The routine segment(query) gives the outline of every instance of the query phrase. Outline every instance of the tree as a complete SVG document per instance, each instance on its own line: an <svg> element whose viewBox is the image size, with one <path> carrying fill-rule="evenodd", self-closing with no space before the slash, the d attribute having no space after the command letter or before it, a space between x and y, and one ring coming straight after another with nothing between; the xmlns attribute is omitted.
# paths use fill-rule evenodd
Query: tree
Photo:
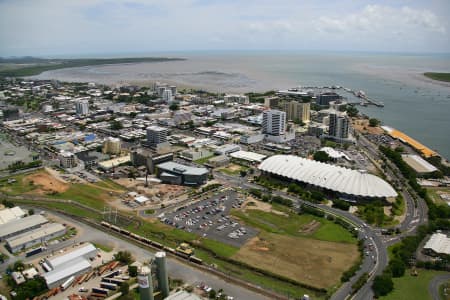
<svg viewBox="0 0 450 300"><path fill-rule="evenodd" d="M128 265L132 263L134 260L134 259L132 255L129 251L119 251L114 255L114 259L118 261Z"/></svg>
<svg viewBox="0 0 450 300"><path fill-rule="evenodd" d="M401 277L404 275L406 267L404 263L399 259L393 259L389 264L389 269L392 273L392 276L395 277Z"/></svg>
<svg viewBox="0 0 450 300"><path fill-rule="evenodd" d="M116 120L112 120L114 121L111 121L110 126L111 130L119 130L123 128L123 126L121 122Z"/></svg>
<svg viewBox="0 0 450 300"><path fill-rule="evenodd" d="M379 125L380 123L380 121L378 119L374 118L370 118L369 121L369 126L371 127L375 127Z"/></svg>
<svg viewBox="0 0 450 300"><path fill-rule="evenodd" d="M215 299L216 298L216 294L217 294L215 290L213 288L209 293L208 295L210 299Z"/></svg>
<svg viewBox="0 0 450 300"><path fill-rule="evenodd" d="M327 162L331 160L331 159L327 153L323 151L318 151L314 153L313 158L315 160L321 162Z"/></svg>
<svg viewBox="0 0 450 300"><path fill-rule="evenodd" d="M349 117L356 117L358 114L358 110L355 106L351 105L347 105L347 109L346 110Z"/></svg>
<svg viewBox="0 0 450 300"><path fill-rule="evenodd" d="M169 107L170 110L175 111L179 109L179 105L176 103L172 103Z"/></svg>
<svg viewBox="0 0 450 300"><path fill-rule="evenodd" d="M131 277L136 277L138 272L137 273L138 269L137 271L137 266L131 265L129 266L128 267L128 272Z"/></svg>
<svg viewBox="0 0 450 300"><path fill-rule="evenodd" d="M372 287L375 297L384 296L391 292L393 290L394 286L392 279L392 277L388 274L383 274L375 277Z"/></svg>
<svg viewBox="0 0 450 300"><path fill-rule="evenodd" d="M120 291L122 294L123 295L127 295L129 293L129 289L130 287L128 283L126 282L122 282L124 283L121 283L120 287Z"/></svg>
<svg viewBox="0 0 450 300"><path fill-rule="evenodd" d="M28 211L28 215L31 215L29 216L34 215L35 211L34 213L34 209L29 209Z"/></svg>
<svg viewBox="0 0 450 300"><path fill-rule="evenodd" d="M243 170L240 171L240 176L243 177L245 177L247 175L247 171Z"/></svg>

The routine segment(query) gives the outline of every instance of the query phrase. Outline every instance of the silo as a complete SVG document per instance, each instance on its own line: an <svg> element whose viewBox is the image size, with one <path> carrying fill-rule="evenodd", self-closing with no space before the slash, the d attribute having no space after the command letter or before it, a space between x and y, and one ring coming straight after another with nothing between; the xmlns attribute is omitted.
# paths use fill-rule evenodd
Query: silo
<svg viewBox="0 0 450 300"><path fill-rule="evenodd" d="M157 276L159 288L164 298L168 297L169 293L169 284L167 271L166 266L166 253L164 252L157 252L155 255L155 261L157 268Z"/></svg>
<svg viewBox="0 0 450 300"><path fill-rule="evenodd" d="M153 293L153 286L151 270L148 266L142 266L139 271L137 279L139 287L140 299L143 300L154 300Z"/></svg>

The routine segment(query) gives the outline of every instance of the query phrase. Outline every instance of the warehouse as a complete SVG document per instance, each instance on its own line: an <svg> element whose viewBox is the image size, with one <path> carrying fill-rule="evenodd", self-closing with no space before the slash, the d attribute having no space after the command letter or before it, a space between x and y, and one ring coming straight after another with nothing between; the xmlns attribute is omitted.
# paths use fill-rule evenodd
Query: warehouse
<svg viewBox="0 0 450 300"><path fill-rule="evenodd" d="M268 156L257 153L246 151L237 151L230 154L231 157L236 159L243 160L250 162L261 162Z"/></svg>
<svg viewBox="0 0 450 300"><path fill-rule="evenodd" d="M200 185L206 183L208 176L209 171L205 168L192 167L169 161L158 165L157 164L158 175L161 180L166 183L174 184L195 185Z"/></svg>
<svg viewBox="0 0 450 300"><path fill-rule="evenodd" d="M264 173L277 176L285 179L297 181L312 186L338 193L348 199L359 198L366 198L370 199L377 198L389 198L396 197L397 193L392 186L382 179L374 175L369 174L364 171L353 170L307 159L291 155L275 155L265 160L260 164L259 169Z"/></svg>
<svg viewBox="0 0 450 300"><path fill-rule="evenodd" d="M82 257L77 257L77 258L67 261L57 266L56 268L49 272L44 274L43 276L49 289L54 288L59 286L72 276L77 276L81 274L85 273L91 270L91 265L88 260Z"/></svg>
<svg viewBox="0 0 450 300"><path fill-rule="evenodd" d="M66 229L63 225L56 223L50 223L44 225L40 227L13 237L6 239L6 246L12 254L26 249L43 242L63 235L66 233Z"/></svg>
<svg viewBox="0 0 450 300"><path fill-rule="evenodd" d="M11 221L13 221L24 217L27 214L19 207L13 207L11 208L7 208L0 210L0 225L3 224L5 224Z"/></svg>
<svg viewBox="0 0 450 300"><path fill-rule="evenodd" d="M40 215L33 215L12 221L5 224L0 225L0 242L6 239L20 234L37 228L44 224L48 223L48 220L44 217Z"/></svg>
<svg viewBox="0 0 450 300"><path fill-rule="evenodd" d="M47 264L53 269L55 269L59 266L64 264L67 262L80 257L87 259L89 259L94 258L97 254L97 248L93 245L89 243L88 244L84 244L79 247L72 250L71 251L55 257L49 258L51 259L46 259Z"/></svg>

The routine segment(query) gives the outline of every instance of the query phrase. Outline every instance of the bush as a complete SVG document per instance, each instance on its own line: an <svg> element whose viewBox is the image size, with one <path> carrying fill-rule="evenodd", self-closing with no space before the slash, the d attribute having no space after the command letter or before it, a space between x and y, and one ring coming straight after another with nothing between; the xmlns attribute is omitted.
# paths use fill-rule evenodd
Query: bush
<svg viewBox="0 0 450 300"><path fill-rule="evenodd" d="M132 263L134 260L133 256L132 255L129 251L120 251L114 255L114 259L120 262L128 265Z"/></svg>
<svg viewBox="0 0 450 300"><path fill-rule="evenodd" d="M136 277L138 273L138 271L137 266L130 266L132 265L128 266L128 270L130 277Z"/></svg>
<svg viewBox="0 0 450 300"><path fill-rule="evenodd" d="M346 201L338 199L334 200L333 199L333 203L332 207L340 209L346 211L348 211L351 205Z"/></svg>
<svg viewBox="0 0 450 300"><path fill-rule="evenodd" d="M404 275L406 268L405 264L402 260L398 259L394 259L389 262L388 269L392 274L392 277L401 277Z"/></svg>

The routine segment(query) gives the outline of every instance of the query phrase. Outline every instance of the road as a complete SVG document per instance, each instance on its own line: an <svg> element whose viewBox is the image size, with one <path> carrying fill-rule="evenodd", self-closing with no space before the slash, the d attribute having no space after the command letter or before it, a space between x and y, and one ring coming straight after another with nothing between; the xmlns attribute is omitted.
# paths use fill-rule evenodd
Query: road
<svg viewBox="0 0 450 300"><path fill-rule="evenodd" d="M203 282L216 290L223 289L227 294L232 296L236 299L245 300L252 300L269 299L262 295L249 290L241 286L225 281L225 280L210 273L199 270L174 258L167 257L167 266L170 277L175 278L180 278L185 282L192 285L196 285ZM92 227L61 214L52 212L55 215L60 218L65 219L74 224L82 233L79 237L54 245L50 245L47 250L43 254L46 255L63 248L79 242L95 242L101 244L113 246L117 251L124 250L130 251L134 257L139 259L139 261L148 261L154 257L154 252L123 240L115 236ZM11 264L18 260L24 260L23 256L12 257L4 264L0 265L0 271L4 272L9 264ZM31 258L34 259L42 255L42 253Z"/></svg>
<svg viewBox="0 0 450 300"><path fill-rule="evenodd" d="M450 281L450 274L444 274L434 277L430 282L428 288L429 292L433 299L434 300L445 300L441 298L439 294L439 287L443 284Z"/></svg>

